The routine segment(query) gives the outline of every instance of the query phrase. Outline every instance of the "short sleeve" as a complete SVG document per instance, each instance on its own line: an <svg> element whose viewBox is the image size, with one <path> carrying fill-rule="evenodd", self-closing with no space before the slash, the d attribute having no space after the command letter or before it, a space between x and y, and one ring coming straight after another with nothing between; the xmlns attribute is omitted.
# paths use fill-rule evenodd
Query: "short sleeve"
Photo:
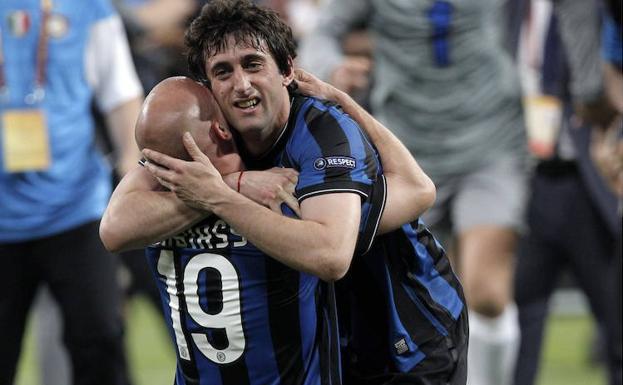
<svg viewBox="0 0 623 385"><path fill-rule="evenodd" d="M310 99L303 107L297 117L295 133L289 144L287 151L291 161L299 171L299 178L296 194L300 201L315 195L340 192L351 192L361 195L364 200L368 198L372 184L376 180L380 165L375 150L357 124L337 107L333 105L328 105L318 100Z"/></svg>

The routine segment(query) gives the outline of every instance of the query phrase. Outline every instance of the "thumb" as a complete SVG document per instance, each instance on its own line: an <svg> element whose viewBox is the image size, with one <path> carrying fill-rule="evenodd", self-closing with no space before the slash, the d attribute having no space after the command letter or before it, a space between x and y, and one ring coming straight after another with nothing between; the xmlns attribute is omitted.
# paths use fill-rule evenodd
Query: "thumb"
<svg viewBox="0 0 623 385"><path fill-rule="evenodd" d="M192 136L188 131L183 134L183 143L187 151L193 160L203 163L205 163L205 159L206 157L197 145Z"/></svg>

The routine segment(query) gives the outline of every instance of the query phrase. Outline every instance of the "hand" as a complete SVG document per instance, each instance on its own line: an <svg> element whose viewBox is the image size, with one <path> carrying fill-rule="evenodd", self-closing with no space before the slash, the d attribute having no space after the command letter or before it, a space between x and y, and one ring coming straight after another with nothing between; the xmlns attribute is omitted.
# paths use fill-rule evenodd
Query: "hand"
<svg viewBox="0 0 623 385"><path fill-rule="evenodd" d="M257 203L267 207L276 212L282 214L281 207L281 203L284 203L294 211L299 218L301 215L298 200L293 196L298 179L298 172L289 168L274 167L268 170L260 171L245 171L241 179L240 189L240 193L244 195ZM239 172L234 174L238 176Z"/></svg>
<svg viewBox="0 0 623 385"><path fill-rule="evenodd" d="M332 72L329 82L339 89L349 94L366 89L369 84L369 74L372 66L372 62L369 58L361 56L349 56Z"/></svg>
<svg viewBox="0 0 623 385"><path fill-rule="evenodd" d="M310 73L302 69L298 68L294 70L295 78L299 90L304 94L327 100L334 100L335 87L322 81Z"/></svg>
<svg viewBox="0 0 623 385"><path fill-rule="evenodd" d="M207 157L200 151L190 133L186 132L183 137L183 142L186 149L194 161L186 161L168 156L154 150L144 149L143 154L148 160L145 168L165 187L175 193L177 197L191 207L213 212L215 206L224 199L226 194L231 192L218 172Z"/></svg>

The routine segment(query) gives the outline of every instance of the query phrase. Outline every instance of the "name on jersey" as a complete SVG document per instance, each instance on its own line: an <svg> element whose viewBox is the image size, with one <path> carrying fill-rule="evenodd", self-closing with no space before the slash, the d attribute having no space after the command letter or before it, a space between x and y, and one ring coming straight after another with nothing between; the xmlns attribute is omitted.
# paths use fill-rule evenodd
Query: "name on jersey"
<svg viewBox="0 0 623 385"><path fill-rule="evenodd" d="M237 233L234 229L221 219L214 221L205 221L183 232L168 239L154 245L169 248L174 248L209 249L223 249L231 247L241 247L247 244L247 239Z"/></svg>
<svg viewBox="0 0 623 385"><path fill-rule="evenodd" d="M354 158L346 156L332 156L328 157L324 157L318 158L314 161L314 168L317 170L323 170L329 168L341 168L354 169L356 166L356 161Z"/></svg>

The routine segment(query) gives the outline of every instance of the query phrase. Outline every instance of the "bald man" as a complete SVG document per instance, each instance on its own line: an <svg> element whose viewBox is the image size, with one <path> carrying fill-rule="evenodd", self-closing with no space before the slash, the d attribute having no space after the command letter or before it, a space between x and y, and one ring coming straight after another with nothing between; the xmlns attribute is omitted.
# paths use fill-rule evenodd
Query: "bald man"
<svg viewBox="0 0 623 385"><path fill-rule="evenodd" d="M200 150L206 154L221 174L229 174L243 169L242 161L237 152L231 133L226 127L225 121L210 91L193 80L186 77L179 76L166 79L155 86L146 99L135 128L135 136L139 148L150 148L180 159L191 160L190 156L184 146L182 136L184 132L189 132L193 137Z"/></svg>

